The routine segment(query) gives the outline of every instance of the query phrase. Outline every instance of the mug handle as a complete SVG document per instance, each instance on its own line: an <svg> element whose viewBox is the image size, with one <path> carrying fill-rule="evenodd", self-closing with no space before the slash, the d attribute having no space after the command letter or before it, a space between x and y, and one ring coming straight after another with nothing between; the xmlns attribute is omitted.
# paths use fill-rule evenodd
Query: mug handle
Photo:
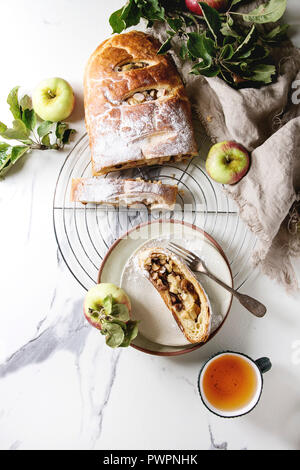
<svg viewBox="0 0 300 470"><path fill-rule="evenodd" d="M265 357L263 357L256 360L255 363L259 369L262 374L266 373L267 372L272 368L272 364L269 358Z"/></svg>

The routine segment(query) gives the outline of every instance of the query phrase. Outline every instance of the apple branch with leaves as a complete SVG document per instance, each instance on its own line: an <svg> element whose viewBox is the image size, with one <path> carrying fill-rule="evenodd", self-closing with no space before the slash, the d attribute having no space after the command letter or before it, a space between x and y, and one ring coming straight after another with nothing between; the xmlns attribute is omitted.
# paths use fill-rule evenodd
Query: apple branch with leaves
<svg viewBox="0 0 300 470"><path fill-rule="evenodd" d="M21 145L11 145L5 142L0 142L0 177L4 176L16 163L21 157L31 150L48 150L52 149L57 150L63 149L65 145L69 143L72 136L77 131L70 129L67 123L63 122L54 123L50 121L42 121L38 119L36 114L32 107L32 102L29 96L25 95L19 100L18 95L19 87L15 87L10 92L8 96L7 101L14 119L11 128L10 128L0 121L0 135L3 139L18 141Z"/></svg>
<svg viewBox="0 0 300 470"><path fill-rule="evenodd" d="M100 333L105 336L106 342L107 345L113 348L122 347L128 347L133 339L135 339L138 333L138 322L130 319L128 307L124 304L115 302L112 295L108 295L103 301L103 306L97 310L89 308L88 312L95 322L97 322L100 326Z"/></svg>
<svg viewBox="0 0 300 470"><path fill-rule="evenodd" d="M187 0L128 0L124 7L110 15L110 23L114 33L121 33L124 29L138 24L142 18L148 20L148 28L155 22L165 23L168 37L159 50L157 54L164 54L171 49L175 38L180 45L180 55L183 60L189 60L191 64L191 73L208 77L213 77L217 76L233 87L238 88L246 86L259 86L272 83L276 79L277 69L271 54L273 46L278 46L286 37L288 25L274 25L284 14L287 4L287 0L268 0L250 12L244 13L240 11L236 11L236 7L243 5L248 0L234 0L228 1L228 10L221 13L208 5L206 1L198 2L203 15L194 14L186 8Z"/></svg>

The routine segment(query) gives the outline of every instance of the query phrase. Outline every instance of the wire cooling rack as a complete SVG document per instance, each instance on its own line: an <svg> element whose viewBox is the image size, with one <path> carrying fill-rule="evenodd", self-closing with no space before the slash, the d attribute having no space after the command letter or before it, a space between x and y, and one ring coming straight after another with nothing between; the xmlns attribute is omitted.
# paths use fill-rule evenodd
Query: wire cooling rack
<svg viewBox="0 0 300 470"><path fill-rule="evenodd" d="M177 184L179 189L178 203L175 210L163 214L158 211L148 212L146 208L137 209L108 207L90 204L70 203L70 192L72 179L91 175L90 152L86 133L78 142L65 160L58 177L55 190L53 205L53 219L55 234L60 252L70 271L80 284L87 290L97 281L98 270L107 251L114 242L122 235L135 226L141 223L162 218L180 220L194 224L213 236L222 247L228 257L233 274L235 287L240 288L249 278L253 272L250 260L257 238L248 230L239 217L235 204L227 198L220 185L216 184L207 176L201 159L197 157L187 163L174 163L131 170L121 173L129 177L140 177L153 180L158 179L167 184Z"/></svg>

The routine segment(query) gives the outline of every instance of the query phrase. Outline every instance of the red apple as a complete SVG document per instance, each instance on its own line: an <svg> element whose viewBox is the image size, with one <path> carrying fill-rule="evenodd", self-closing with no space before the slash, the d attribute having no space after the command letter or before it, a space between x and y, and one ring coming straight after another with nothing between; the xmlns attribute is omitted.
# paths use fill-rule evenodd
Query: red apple
<svg viewBox="0 0 300 470"><path fill-rule="evenodd" d="M101 324L98 318L91 313L91 311L100 311L103 306L103 302L106 297L111 296L114 303L126 305L130 315L131 309L131 303L129 298L123 289L120 288L111 283L101 283L92 287L88 292L85 299L84 304L84 313L86 318L92 326L100 330L101 328Z"/></svg>
<svg viewBox="0 0 300 470"><path fill-rule="evenodd" d="M250 165L250 156L247 150L242 145L232 141L226 141L215 144L210 150L206 162L206 169L210 177L218 183L227 184L234 184L241 180L244 177L248 170Z"/></svg>
<svg viewBox="0 0 300 470"><path fill-rule="evenodd" d="M229 1L230 0L202 0L204 4L205 3L218 11L223 11L227 8ZM198 15L203 15L202 10L198 2L201 0L185 0L186 5L189 10L194 13Z"/></svg>

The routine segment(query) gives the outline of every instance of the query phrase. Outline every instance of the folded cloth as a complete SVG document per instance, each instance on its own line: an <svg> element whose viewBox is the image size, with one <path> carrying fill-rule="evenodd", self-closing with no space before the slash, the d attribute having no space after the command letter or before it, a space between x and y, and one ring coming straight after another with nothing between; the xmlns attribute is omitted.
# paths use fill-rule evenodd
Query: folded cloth
<svg viewBox="0 0 300 470"><path fill-rule="evenodd" d="M273 54L278 64L279 75L275 83L259 88L245 88L237 91L217 77L207 78L190 74L190 63L184 63L174 53L174 59L182 73L190 97L200 120L213 143L225 140L234 140L244 145L252 154L252 163L248 173L238 184L224 186L224 190L237 204L241 218L256 235L258 240L252 259L253 264L260 267L263 272L285 285L288 290L296 290L298 285L291 261L291 257L300 255L300 236L289 230L291 210L300 199L300 51L288 41L285 45L275 49ZM155 26L156 35L163 41L166 32L159 26Z"/></svg>

